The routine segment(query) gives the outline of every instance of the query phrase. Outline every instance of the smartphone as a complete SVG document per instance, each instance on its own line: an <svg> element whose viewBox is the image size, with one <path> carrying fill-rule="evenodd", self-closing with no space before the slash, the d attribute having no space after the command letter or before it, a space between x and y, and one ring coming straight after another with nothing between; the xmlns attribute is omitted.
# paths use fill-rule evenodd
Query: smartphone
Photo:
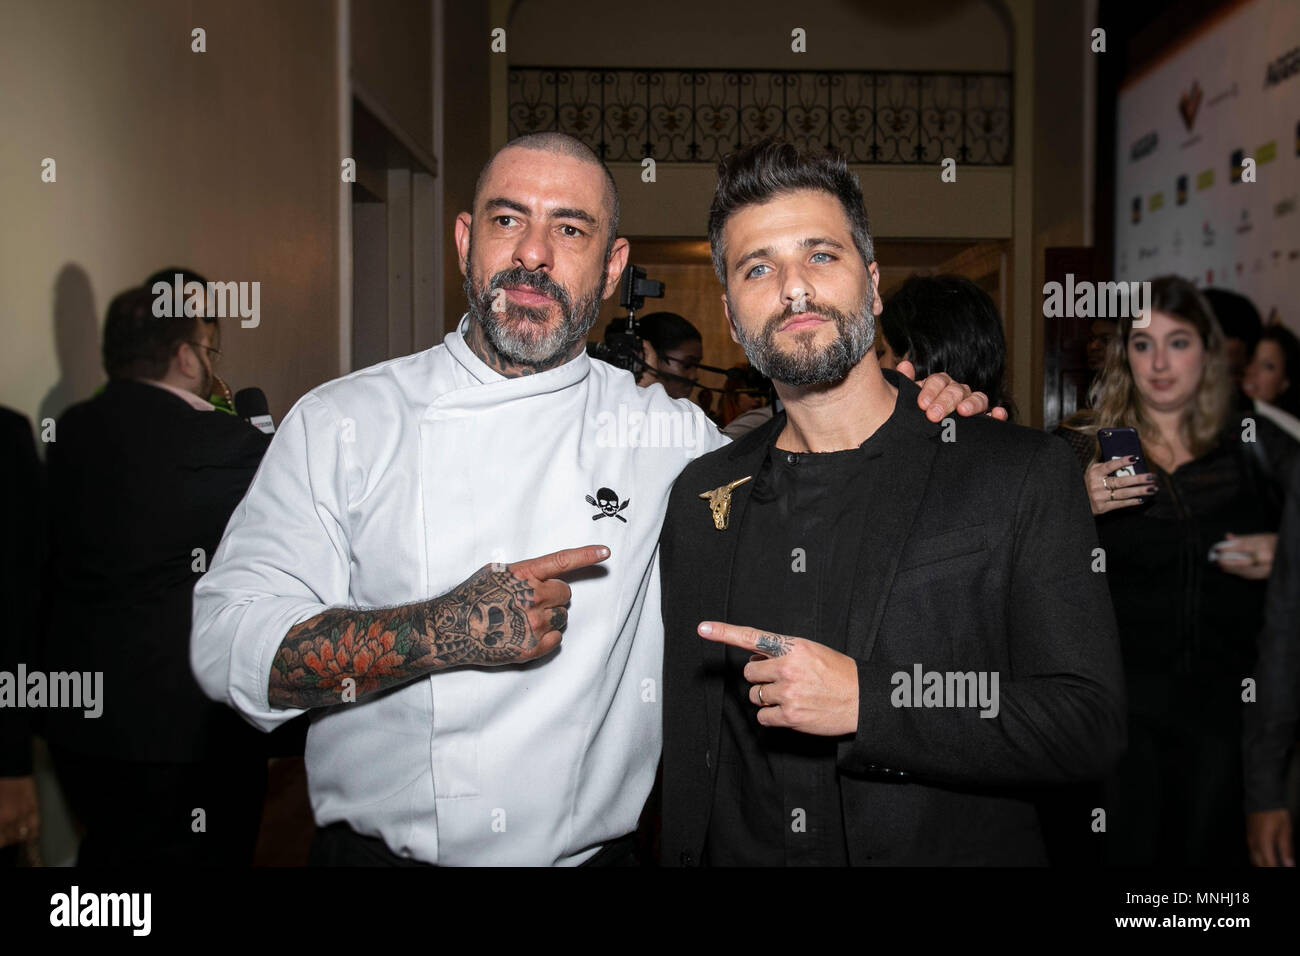
<svg viewBox="0 0 1300 956"><path fill-rule="evenodd" d="M1150 469L1145 461L1136 429L1129 427L1099 428L1098 435L1102 461L1111 461L1122 458L1136 457L1136 462L1114 473L1114 477L1121 477L1149 473Z"/></svg>

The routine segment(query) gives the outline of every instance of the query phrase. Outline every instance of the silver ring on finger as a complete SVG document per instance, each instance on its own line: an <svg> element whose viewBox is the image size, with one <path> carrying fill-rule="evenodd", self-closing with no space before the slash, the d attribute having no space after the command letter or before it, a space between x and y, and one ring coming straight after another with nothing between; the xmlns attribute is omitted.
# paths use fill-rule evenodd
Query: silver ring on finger
<svg viewBox="0 0 1300 956"><path fill-rule="evenodd" d="M1108 483L1108 478L1103 476L1103 489L1110 491L1111 489Z"/></svg>
<svg viewBox="0 0 1300 956"><path fill-rule="evenodd" d="M763 707L767 706L763 698L763 685L759 684L757 687L757 696L760 707Z"/></svg>

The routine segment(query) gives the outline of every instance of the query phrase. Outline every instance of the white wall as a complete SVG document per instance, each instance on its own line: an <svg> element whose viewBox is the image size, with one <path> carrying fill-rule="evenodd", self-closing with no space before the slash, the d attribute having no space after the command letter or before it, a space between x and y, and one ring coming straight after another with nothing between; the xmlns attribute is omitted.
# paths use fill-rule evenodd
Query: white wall
<svg viewBox="0 0 1300 956"><path fill-rule="evenodd" d="M43 0L7 5L0 35L0 217L0 401L38 421L89 395L102 381L98 332L111 296L166 265L187 265L215 281L261 281L261 324L253 330L225 320L220 372L235 389L253 384L265 389L277 419L308 388L338 374L337 228L339 199L334 8L332 0L277 0L273 3L151 0L117 0L111 3ZM47 156L57 160L57 183L41 182L41 161ZM191 29L205 28L207 53L191 52Z"/></svg>

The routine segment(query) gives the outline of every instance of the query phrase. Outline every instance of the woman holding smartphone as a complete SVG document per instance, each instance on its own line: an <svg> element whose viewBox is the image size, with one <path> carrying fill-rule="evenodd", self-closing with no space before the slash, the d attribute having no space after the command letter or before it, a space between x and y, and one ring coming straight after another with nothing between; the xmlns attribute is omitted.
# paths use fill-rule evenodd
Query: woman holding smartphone
<svg viewBox="0 0 1300 956"><path fill-rule="evenodd" d="M1298 446L1270 422L1238 408L1225 358L1223 335L1207 303L1189 282L1171 275L1151 281L1150 312L1139 319L1123 318L1093 391L1093 409L1075 416L1057 431L1077 451L1104 555L1104 566L1117 617L1128 686L1128 751L1105 795L1107 860L1115 865L1244 865L1247 861L1241 764L1241 719L1253 666L1286 479ZM1126 430L1133 447L1103 448L1099 443L1123 442Z"/></svg>

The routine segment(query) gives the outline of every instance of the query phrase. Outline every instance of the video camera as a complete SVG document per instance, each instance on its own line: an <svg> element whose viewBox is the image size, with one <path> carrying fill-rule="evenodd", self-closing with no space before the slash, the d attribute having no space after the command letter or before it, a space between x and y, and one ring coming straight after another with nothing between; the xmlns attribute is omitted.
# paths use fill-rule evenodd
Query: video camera
<svg viewBox="0 0 1300 956"><path fill-rule="evenodd" d="M608 327L603 342L587 344L588 355L635 374L644 367L639 331L635 316L644 306L645 298L662 298L665 290L664 282L646 279L646 270L629 263L623 272L620 282L619 305L628 311L624 320L615 319Z"/></svg>

